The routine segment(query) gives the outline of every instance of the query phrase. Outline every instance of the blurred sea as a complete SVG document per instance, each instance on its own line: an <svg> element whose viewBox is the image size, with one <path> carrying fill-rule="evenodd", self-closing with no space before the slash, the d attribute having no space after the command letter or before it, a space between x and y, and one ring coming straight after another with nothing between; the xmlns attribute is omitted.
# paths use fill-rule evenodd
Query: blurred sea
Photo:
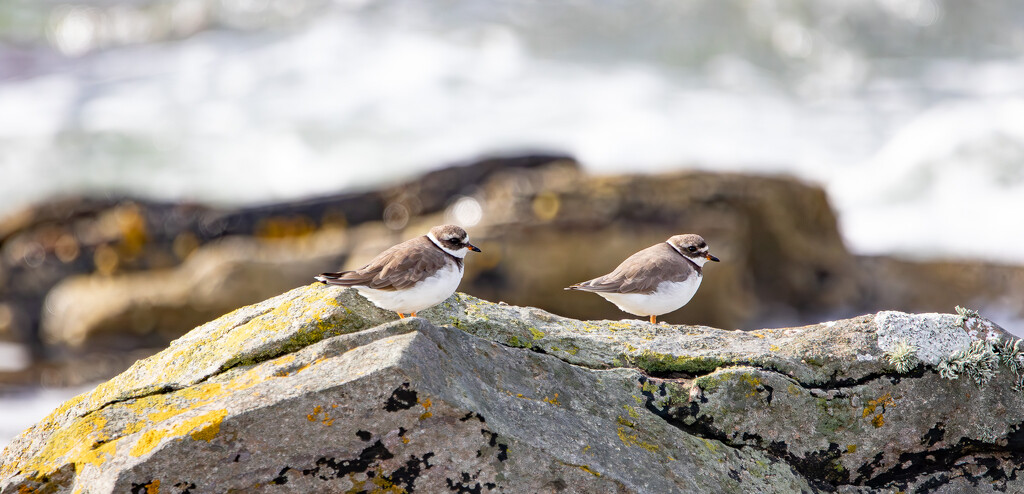
<svg viewBox="0 0 1024 494"><path fill-rule="evenodd" d="M790 174L825 186L838 212L844 237L856 253L1024 262L1024 3L1011 1L858 0L802 2L791 0L601 0L568 2L455 0L90 0L67 3L50 0L0 1L0 216L57 195L106 194L227 204L251 204L375 187L474 156L529 150L565 151L576 156L590 172L610 174L694 169ZM12 398L1 416L0 444L76 390L41 391Z"/></svg>
<svg viewBox="0 0 1024 494"><path fill-rule="evenodd" d="M820 2L715 0L562 2L455 0L219 0L90 0L66 5L55 1L9 0L0 7L0 214L55 195L91 192L235 204L285 200L396 181L468 157L526 149L569 151L594 173L655 172L684 168L791 174L825 186L840 214L844 234L855 252L1024 262L1024 81L1024 3L1008 1L864 0Z"/></svg>

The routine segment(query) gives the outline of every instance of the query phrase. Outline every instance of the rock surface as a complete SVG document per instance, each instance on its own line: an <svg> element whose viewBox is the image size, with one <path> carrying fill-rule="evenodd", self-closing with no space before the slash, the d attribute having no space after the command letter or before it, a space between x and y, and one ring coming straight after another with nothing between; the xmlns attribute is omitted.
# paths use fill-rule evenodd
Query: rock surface
<svg viewBox="0 0 1024 494"><path fill-rule="evenodd" d="M1008 366L1022 363L1020 353L990 354L991 358L1009 357L982 387L968 377L952 380L939 376L950 355L998 337L1010 341L1003 331L980 317L886 312L804 327L742 332L698 326L653 325L638 321L577 321L532 308L496 304L460 294L414 318L398 321L349 290L312 284L235 311L198 328L89 393L74 398L16 439L4 452L0 472L0 493L34 489L46 492L228 492L358 491L393 492L1018 492L1024 489L1024 399ZM910 343L921 362L897 372L891 359Z"/></svg>

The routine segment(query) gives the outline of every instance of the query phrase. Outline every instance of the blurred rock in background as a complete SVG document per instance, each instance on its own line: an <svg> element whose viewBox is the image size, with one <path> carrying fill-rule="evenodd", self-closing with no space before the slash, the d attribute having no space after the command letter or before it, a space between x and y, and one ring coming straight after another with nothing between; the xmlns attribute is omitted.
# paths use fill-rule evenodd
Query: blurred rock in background
<svg viewBox="0 0 1024 494"><path fill-rule="evenodd" d="M1017 319L1024 315L1016 301L1024 297L1024 268L994 265L974 260L916 262L894 258L854 256L845 248L826 194L821 188L792 178L698 172L651 175L588 176L570 156L527 155L518 157L486 159L433 172L405 184L368 192L236 210L125 200L70 199L37 206L0 222L0 336L32 350L30 366L0 372L0 386L71 385L109 377L202 322L308 282L319 272L360 266L390 245L422 233L434 224L457 223L465 226L483 252L469 257L460 290L489 300L534 306L577 319L632 318L599 297L562 290L567 285L606 273L633 252L681 232L701 233L722 262L706 267L703 285L689 305L662 318L669 322L742 329L801 324L886 309L948 312L958 304Z"/></svg>

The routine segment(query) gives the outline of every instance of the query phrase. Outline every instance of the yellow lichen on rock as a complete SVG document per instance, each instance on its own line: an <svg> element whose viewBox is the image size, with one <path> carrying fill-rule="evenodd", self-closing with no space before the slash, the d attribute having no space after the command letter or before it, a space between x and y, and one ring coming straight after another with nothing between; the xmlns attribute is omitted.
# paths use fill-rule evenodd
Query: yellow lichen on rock
<svg viewBox="0 0 1024 494"><path fill-rule="evenodd" d="M128 453L135 458L143 455L155 448L166 435L166 431L159 429L152 429L143 433Z"/></svg>
<svg viewBox="0 0 1024 494"><path fill-rule="evenodd" d="M215 438L219 432L221 423L228 413L226 409L216 409L187 419L169 428L151 429L143 432L130 451L130 455L136 457L147 454L155 448L166 438L174 438L182 441L186 435L197 441L201 440L208 442Z"/></svg>
<svg viewBox="0 0 1024 494"><path fill-rule="evenodd" d="M67 426L56 430L40 448L36 454L4 466L4 476L20 471L27 473L28 479L40 479L48 477L65 464L73 464L77 474L87 464L98 466L102 464L114 455L116 448L116 441L111 441L109 434L105 429L108 421L99 411L74 420Z"/></svg>

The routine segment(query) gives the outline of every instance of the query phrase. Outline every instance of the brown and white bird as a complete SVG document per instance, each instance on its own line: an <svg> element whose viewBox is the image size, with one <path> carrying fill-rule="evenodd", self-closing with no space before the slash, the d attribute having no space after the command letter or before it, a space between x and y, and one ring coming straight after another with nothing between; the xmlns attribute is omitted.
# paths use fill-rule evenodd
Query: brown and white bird
<svg viewBox="0 0 1024 494"><path fill-rule="evenodd" d="M321 274L314 278L326 284L352 287L378 307L396 312L402 319L407 312L415 317L417 312L442 302L454 293L463 276L463 259L470 250L480 253L479 249L469 242L468 235L463 228L453 225L434 226L427 234L398 244L384 251L358 270Z"/></svg>
<svg viewBox="0 0 1024 494"><path fill-rule="evenodd" d="M648 316L651 323L656 323L656 317L678 309L687 304L696 292L702 280L702 267L708 261L720 262L718 258L710 254L705 240L697 234L685 234L674 236L663 242L639 251L626 259L612 272L600 277L570 286L565 290L577 290L594 292L613 303L624 312L641 316Z"/></svg>

